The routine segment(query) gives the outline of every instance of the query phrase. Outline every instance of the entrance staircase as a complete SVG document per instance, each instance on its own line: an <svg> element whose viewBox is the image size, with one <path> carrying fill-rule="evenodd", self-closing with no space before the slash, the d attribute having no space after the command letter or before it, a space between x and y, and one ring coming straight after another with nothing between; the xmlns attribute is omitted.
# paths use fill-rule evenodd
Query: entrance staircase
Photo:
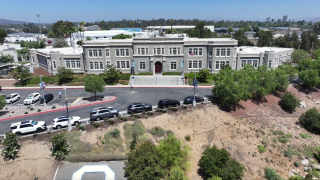
<svg viewBox="0 0 320 180"><path fill-rule="evenodd" d="M174 86L176 85L178 86L185 85L185 81L183 76L163 76L159 75L153 76L135 76L135 75L130 77L130 82L134 85L170 85Z"/></svg>

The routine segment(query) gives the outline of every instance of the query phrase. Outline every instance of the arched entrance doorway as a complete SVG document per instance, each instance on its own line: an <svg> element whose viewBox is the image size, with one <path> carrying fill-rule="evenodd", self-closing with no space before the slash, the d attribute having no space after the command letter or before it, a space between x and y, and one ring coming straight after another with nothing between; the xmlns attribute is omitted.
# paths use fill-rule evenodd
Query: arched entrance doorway
<svg viewBox="0 0 320 180"><path fill-rule="evenodd" d="M155 73L157 74L161 74L162 70L162 63L158 61L155 63Z"/></svg>

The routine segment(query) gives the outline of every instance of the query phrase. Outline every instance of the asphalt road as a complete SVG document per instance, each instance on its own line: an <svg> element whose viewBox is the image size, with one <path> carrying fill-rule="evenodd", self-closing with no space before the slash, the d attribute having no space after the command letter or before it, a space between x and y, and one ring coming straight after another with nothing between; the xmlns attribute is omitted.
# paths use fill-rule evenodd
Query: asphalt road
<svg viewBox="0 0 320 180"><path fill-rule="evenodd" d="M193 95L193 88L135 88L131 90L128 88L106 88L103 93L98 93L98 95L111 96L116 96L117 100L116 101L100 104L69 109L69 116L79 116L82 118L89 118L89 114L90 110L94 108L103 106L116 108L120 111L124 111L127 110L128 105L135 102L139 102L151 104L156 106L160 99L169 98L176 99L182 101L186 96ZM66 109L61 111L51 112L42 114L18 118L8 120L0 121L0 135L10 131L10 126L12 123L30 120L39 121L45 121L47 125L51 125L54 118L67 115ZM31 93L38 92L42 95L41 90L2 90L1 93L7 95L11 93L19 93L21 97L22 101ZM85 89L67 89L67 97L88 97L93 95L93 94L85 92ZM196 95L204 97L206 95L211 95L211 88L196 88ZM48 93L52 93L57 99L59 95L59 89L45 89L44 94ZM64 91L60 90L62 93L62 98L64 98Z"/></svg>

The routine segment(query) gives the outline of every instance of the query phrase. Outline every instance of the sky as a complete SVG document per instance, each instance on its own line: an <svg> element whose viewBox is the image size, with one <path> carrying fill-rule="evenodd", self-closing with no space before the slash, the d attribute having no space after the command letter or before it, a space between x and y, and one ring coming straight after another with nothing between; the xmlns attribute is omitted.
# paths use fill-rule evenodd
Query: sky
<svg viewBox="0 0 320 180"><path fill-rule="evenodd" d="M36 14L40 14L40 19L41 23L53 23L60 20L67 20L73 22L78 22L83 21L88 22L129 19L131 20L138 19L143 19L148 20L161 18L168 19L189 19L212 20L224 19L225 20L265 20L268 16L272 19L282 19L283 15L288 15L288 19L312 19L320 16L318 8L320 7L320 0L270 0L266 1L262 0L54 0L50 1L46 0L2 0L1 5L0 18L10 20L23 21L37 23L38 21Z"/></svg>

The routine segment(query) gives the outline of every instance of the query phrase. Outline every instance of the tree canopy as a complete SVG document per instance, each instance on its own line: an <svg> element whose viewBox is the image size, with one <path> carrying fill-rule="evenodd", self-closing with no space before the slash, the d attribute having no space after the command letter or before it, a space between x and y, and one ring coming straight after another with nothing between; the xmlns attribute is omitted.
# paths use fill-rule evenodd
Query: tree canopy
<svg viewBox="0 0 320 180"><path fill-rule="evenodd" d="M111 85L115 83L119 83L118 82L120 78L120 74L121 70L117 68L115 67L117 66L111 65L107 65L107 66L103 73L105 82L108 84L112 84Z"/></svg>
<svg viewBox="0 0 320 180"><path fill-rule="evenodd" d="M55 35L56 38L61 38L68 37L72 34L71 33L75 32L75 28L72 22L67 21L63 21L62 20L58 21L52 25L52 32L54 33L50 35Z"/></svg>
<svg viewBox="0 0 320 180"><path fill-rule="evenodd" d="M241 28L233 34L233 38L237 40L238 40L238 46L252 46L255 45L251 42L249 40L245 35L245 33L244 29Z"/></svg>
<svg viewBox="0 0 320 180"><path fill-rule="evenodd" d="M71 69L67 69L64 67L58 67L57 70L58 74L57 72L57 76L59 80L59 84L67 83L72 78L73 72Z"/></svg>
<svg viewBox="0 0 320 180"><path fill-rule="evenodd" d="M28 82L27 81L31 76L31 75L30 71L28 67L23 67L25 66L21 65L12 70L10 74L12 75L14 79L18 81L20 84L24 85Z"/></svg>
<svg viewBox="0 0 320 180"><path fill-rule="evenodd" d="M100 76L92 75L88 76L87 76L84 81L85 91L90 93L94 93L96 98L96 94L99 92L103 92L105 89L105 83L103 79Z"/></svg>
<svg viewBox="0 0 320 180"><path fill-rule="evenodd" d="M3 44L5 41L5 37L7 37L7 32L3 29L0 28L0 44Z"/></svg>
<svg viewBox="0 0 320 180"><path fill-rule="evenodd" d="M58 41L54 42L53 47L54 48L58 48L69 47L68 43L63 39L59 39Z"/></svg>
<svg viewBox="0 0 320 180"><path fill-rule="evenodd" d="M132 36L123 34L122 32L121 34L119 34L115 36L112 37L112 39L123 39L132 38Z"/></svg>
<svg viewBox="0 0 320 180"><path fill-rule="evenodd" d="M20 41L20 46L23 47L31 49L33 48L37 49L44 48L46 47L45 40L41 40L43 41L34 41L30 42L26 41Z"/></svg>

